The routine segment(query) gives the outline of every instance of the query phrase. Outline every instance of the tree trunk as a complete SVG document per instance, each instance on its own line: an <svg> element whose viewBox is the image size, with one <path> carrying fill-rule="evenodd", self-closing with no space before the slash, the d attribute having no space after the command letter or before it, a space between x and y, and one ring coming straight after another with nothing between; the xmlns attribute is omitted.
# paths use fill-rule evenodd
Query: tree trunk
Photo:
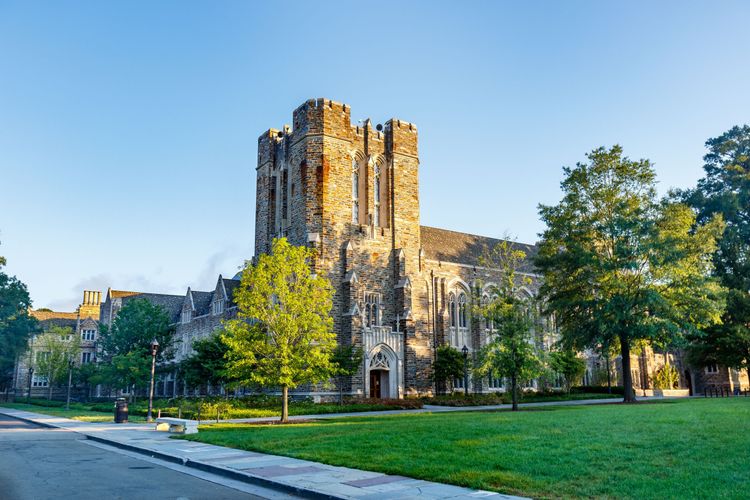
<svg viewBox="0 0 750 500"><path fill-rule="evenodd" d="M343 404L343 377L339 377L339 405L342 406Z"/></svg>
<svg viewBox="0 0 750 500"><path fill-rule="evenodd" d="M52 377L51 375L52 374L48 375L48 400L52 400L53 385L52 384Z"/></svg>
<svg viewBox="0 0 750 500"><path fill-rule="evenodd" d="M610 395L612 391L611 386L611 368L609 350L607 347L606 363L607 367L607 380L608 392Z"/></svg>
<svg viewBox="0 0 750 500"><path fill-rule="evenodd" d="M288 386L282 386L282 409L281 422L285 423L288 422Z"/></svg>
<svg viewBox="0 0 750 500"><path fill-rule="evenodd" d="M515 375L511 377L512 405L512 411L517 411L518 409L518 402L517 397L518 393L517 386L517 378Z"/></svg>
<svg viewBox="0 0 750 500"><path fill-rule="evenodd" d="M630 366L630 348L629 341L626 336L622 335L620 337L622 363L623 379L624 398L623 402L627 403L631 403L636 401L633 389L633 384Z"/></svg>

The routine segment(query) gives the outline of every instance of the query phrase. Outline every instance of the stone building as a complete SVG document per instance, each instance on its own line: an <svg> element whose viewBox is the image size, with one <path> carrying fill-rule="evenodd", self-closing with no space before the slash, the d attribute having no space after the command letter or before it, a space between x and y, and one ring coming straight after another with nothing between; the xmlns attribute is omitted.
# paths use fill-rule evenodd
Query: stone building
<svg viewBox="0 0 750 500"><path fill-rule="evenodd" d="M484 251L493 247L499 240L420 225L418 130L414 124L394 118L381 125L374 125L367 119L361 126L351 124L351 110L347 105L326 99L308 100L293 112L292 126L269 130L259 137L258 147L255 255L270 251L272 239L284 236L294 245L309 245L318 251L313 268L330 279L335 289L333 319L339 342L363 347L365 355L363 370L350 381L349 393L374 397L399 397L435 392L430 373L437 346L444 344L468 349L472 357L493 332L484 323L471 315L472 297L483 297L498 273L479 264ZM478 381L472 390L502 390L502 381ZM523 293L535 294L539 278L528 265L524 271L533 281ZM535 251L534 245L520 245L530 255Z"/></svg>
<svg viewBox="0 0 750 500"><path fill-rule="evenodd" d="M39 343L40 335L48 331L54 326L71 329L73 335L80 337L80 356L75 360L77 364L84 364L95 362L97 349L96 344L99 333L99 310L101 299L101 291L84 291L82 304L73 312L58 312L47 310L33 310L29 313L38 320L40 327L40 334L33 336L29 342L29 347L25 354L18 358L15 366L13 388L17 396L28 395L30 368L35 368L38 357L45 355L44 347ZM49 388L48 379L36 369L31 378L31 397L47 397ZM65 392L67 388L53 388L53 396L59 396Z"/></svg>

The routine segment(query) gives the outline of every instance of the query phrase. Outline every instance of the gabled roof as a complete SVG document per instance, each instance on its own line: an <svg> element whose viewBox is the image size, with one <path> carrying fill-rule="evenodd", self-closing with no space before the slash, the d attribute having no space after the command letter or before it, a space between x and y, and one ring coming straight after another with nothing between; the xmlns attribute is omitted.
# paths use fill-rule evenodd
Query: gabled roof
<svg viewBox="0 0 750 500"><path fill-rule="evenodd" d="M78 318L78 314L74 312L37 311L31 310L29 312L30 316L34 317L39 321L41 329L45 331L50 329L52 326L65 327L69 327L75 330L77 326Z"/></svg>
<svg viewBox="0 0 750 500"><path fill-rule="evenodd" d="M165 309L170 318L171 323L179 321L183 303L185 298L185 295L175 295L148 293L138 293L132 295L124 296L122 301L124 306L129 300L138 299L143 299L147 300L153 304L160 306Z"/></svg>
<svg viewBox="0 0 750 500"><path fill-rule="evenodd" d="M234 293L235 289L239 286L241 280L231 279L223 279L224 288L225 288L229 304L233 305L235 304L234 297Z"/></svg>
<svg viewBox="0 0 750 500"><path fill-rule="evenodd" d="M481 259L485 252L490 250L504 240L487 237L425 226L421 226L421 244L426 259L476 266L481 266ZM531 259L537 252L537 246L513 242L516 248L524 251L527 256L526 264L521 267L521 272L535 272Z"/></svg>
<svg viewBox="0 0 750 500"><path fill-rule="evenodd" d="M119 298L126 297L134 295L141 294L142 292L133 291L111 290L112 289L108 290L108 295L112 298Z"/></svg>
<svg viewBox="0 0 750 500"><path fill-rule="evenodd" d="M198 291L193 290L192 293L195 310L195 315L198 316L208 314L211 301L214 292Z"/></svg>

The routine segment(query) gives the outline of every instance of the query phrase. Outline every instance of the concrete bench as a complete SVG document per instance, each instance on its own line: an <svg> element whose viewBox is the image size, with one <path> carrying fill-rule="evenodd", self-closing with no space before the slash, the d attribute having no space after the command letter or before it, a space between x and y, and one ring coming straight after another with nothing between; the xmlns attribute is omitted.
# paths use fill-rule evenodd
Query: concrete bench
<svg viewBox="0 0 750 500"><path fill-rule="evenodd" d="M198 433L198 424L196 421L183 419L173 418L161 417L156 419L156 431L167 431L171 433L187 434Z"/></svg>

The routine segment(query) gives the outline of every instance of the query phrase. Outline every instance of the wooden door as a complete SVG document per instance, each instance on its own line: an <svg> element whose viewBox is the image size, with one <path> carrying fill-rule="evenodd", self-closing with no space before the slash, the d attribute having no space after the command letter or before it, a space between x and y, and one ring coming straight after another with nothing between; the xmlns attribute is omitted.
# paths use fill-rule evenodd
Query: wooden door
<svg viewBox="0 0 750 500"><path fill-rule="evenodd" d="M381 370L370 370L370 398L381 398Z"/></svg>

